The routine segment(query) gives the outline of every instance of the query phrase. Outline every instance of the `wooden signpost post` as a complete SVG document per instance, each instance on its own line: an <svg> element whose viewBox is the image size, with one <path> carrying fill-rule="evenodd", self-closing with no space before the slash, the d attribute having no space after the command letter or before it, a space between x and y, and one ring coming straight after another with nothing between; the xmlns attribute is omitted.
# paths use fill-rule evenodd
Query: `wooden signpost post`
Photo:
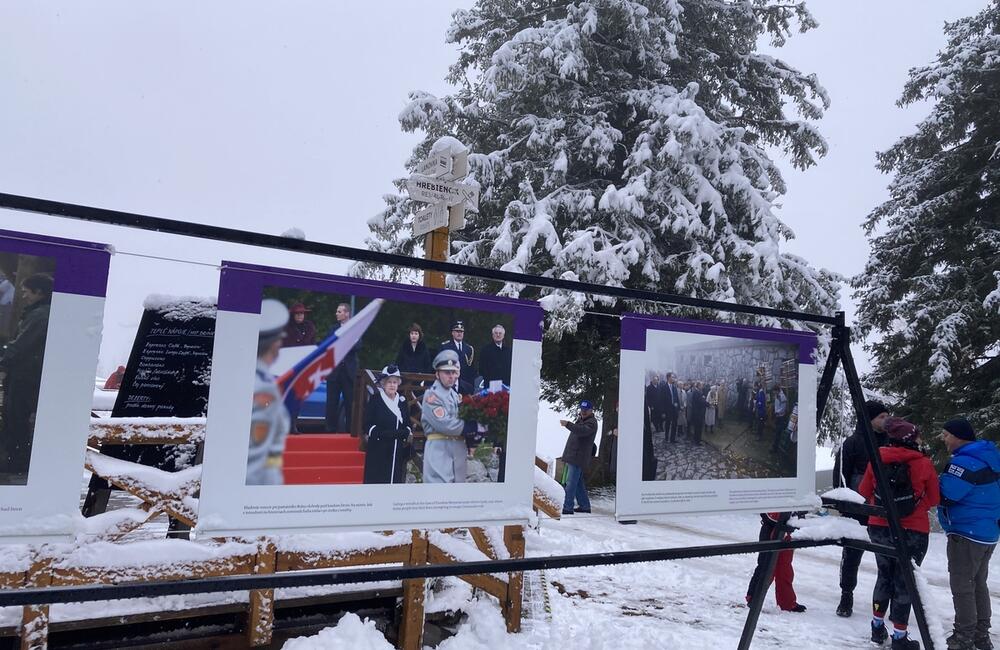
<svg viewBox="0 0 1000 650"><path fill-rule="evenodd" d="M441 150L431 152L427 159L418 164L415 173L407 180L406 187L412 201L432 204L415 215L413 225L413 237L425 236L425 258L440 261L446 261L449 247L449 232L465 227L465 209L478 211L479 187L477 183L458 183L468 176L468 149L457 152ZM423 284L428 287L445 288L444 274L425 270Z"/></svg>

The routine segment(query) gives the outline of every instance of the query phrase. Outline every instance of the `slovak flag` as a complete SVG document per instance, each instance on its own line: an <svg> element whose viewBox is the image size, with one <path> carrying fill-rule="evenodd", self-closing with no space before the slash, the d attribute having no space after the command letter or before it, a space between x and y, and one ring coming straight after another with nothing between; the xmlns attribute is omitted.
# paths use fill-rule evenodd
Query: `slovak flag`
<svg viewBox="0 0 1000 650"><path fill-rule="evenodd" d="M376 316L385 300L375 299L320 343L314 350L276 380L283 397L284 403L289 412L293 414L298 413L301 405L333 371L338 363L359 341Z"/></svg>

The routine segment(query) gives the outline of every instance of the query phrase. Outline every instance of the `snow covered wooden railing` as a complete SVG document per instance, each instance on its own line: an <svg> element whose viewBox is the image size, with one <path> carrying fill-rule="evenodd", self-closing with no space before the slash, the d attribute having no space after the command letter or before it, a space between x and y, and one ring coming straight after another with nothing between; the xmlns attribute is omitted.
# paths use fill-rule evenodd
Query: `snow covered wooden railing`
<svg viewBox="0 0 1000 650"><path fill-rule="evenodd" d="M536 511L542 512L554 519L560 519L565 496L564 488L548 474L545 469L539 466L537 459L534 471L534 485L533 506Z"/></svg>
<svg viewBox="0 0 1000 650"><path fill-rule="evenodd" d="M464 529L323 535L290 535L253 541L235 540L190 541L182 539L120 541L163 513L192 527L196 524L201 465L174 472L106 456L91 448L86 454L86 469L143 502L137 507L115 509L82 519L78 541L72 547L46 547L15 556L10 548L0 555L0 588L63 586L149 582L387 564L414 565L525 557L522 527L470 528L467 540L457 537ZM202 443L205 432L205 419L131 418L93 419L89 444L97 449L104 445L178 445ZM498 598L509 632L520 630L523 578L521 572L504 575L463 576L462 580ZM400 634L401 647L414 650L422 645L425 579L403 580L403 616ZM247 638L250 646L268 645L273 638L274 590L254 590L249 592ZM39 649L48 646L49 606L27 606L22 613L21 648ZM561 511L561 487L543 472L545 482L536 477L536 508L556 518Z"/></svg>
<svg viewBox="0 0 1000 650"><path fill-rule="evenodd" d="M207 418L91 418L89 444L92 448L104 445L133 444L160 445L200 443L204 441Z"/></svg>

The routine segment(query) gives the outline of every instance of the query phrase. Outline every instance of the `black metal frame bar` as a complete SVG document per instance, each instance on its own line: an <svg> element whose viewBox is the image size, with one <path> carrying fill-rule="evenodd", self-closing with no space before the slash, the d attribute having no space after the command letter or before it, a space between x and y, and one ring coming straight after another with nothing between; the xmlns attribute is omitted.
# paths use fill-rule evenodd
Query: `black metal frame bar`
<svg viewBox="0 0 1000 650"><path fill-rule="evenodd" d="M528 558L431 565L401 566L355 569L335 569L276 574L225 576L201 579L112 585L32 588L0 591L0 607L94 601L128 598L267 589L336 585L369 582L526 571L647 562L730 555L788 549L836 545L838 540L793 540L738 543L719 545Z"/></svg>
<svg viewBox="0 0 1000 650"><path fill-rule="evenodd" d="M669 560L758 552L769 554L767 570L750 600L750 610L738 648L744 650L750 646L760 613L781 550L834 545L860 549L903 558L904 576L925 648L933 649L922 602L916 583L908 547L868 420L862 417L866 448L872 461L876 487L887 506L885 514L896 547L889 547L859 540L778 540L695 547L453 564L328 571L260 576L232 576L197 580L115 585L34 588L0 591L0 606L31 605L178 594L356 583L368 581L434 577ZM393 266L431 271L523 285L778 318L833 326L831 349L817 391L817 428L821 420L838 365L843 367L856 413L864 414L864 395L850 349L850 330L845 325L844 312L832 316L714 301L650 291L607 286L475 267L252 232L10 194L0 193L0 208L165 233Z"/></svg>
<svg viewBox="0 0 1000 650"><path fill-rule="evenodd" d="M834 317L804 312L736 304L644 290L587 283L456 264L337 245L195 223L17 195L0 193L0 208L55 216L72 219L190 237L313 254L370 263L440 272L501 282L638 300L741 313L829 325L837 324Z"/></svg>

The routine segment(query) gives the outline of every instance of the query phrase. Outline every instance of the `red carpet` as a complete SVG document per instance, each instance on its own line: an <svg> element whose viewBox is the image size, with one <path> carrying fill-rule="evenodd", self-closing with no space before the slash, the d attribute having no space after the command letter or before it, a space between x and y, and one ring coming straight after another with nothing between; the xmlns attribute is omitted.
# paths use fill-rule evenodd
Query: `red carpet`
<svg viewBox="0 0 1000 650"><path fill-rule="evenodd" d="M283 471L285 484L362 484L365 453L358 450L359 440L347 434L331 433L291 435L287 436L284 456Z"/></svg>

